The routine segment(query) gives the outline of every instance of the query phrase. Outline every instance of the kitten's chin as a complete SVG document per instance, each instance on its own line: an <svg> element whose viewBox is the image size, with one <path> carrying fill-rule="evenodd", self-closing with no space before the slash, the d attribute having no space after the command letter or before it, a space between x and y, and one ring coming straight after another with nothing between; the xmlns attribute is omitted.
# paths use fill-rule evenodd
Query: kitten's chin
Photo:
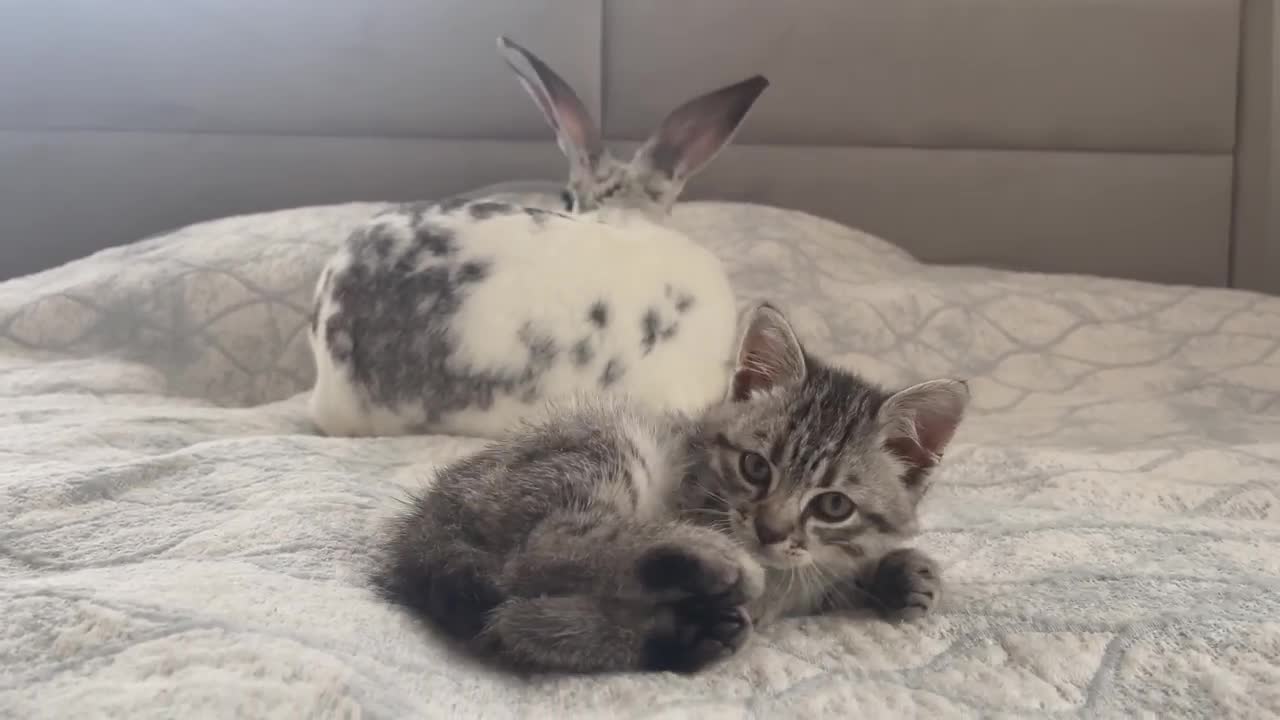
<svg viewBox="0 0 1280 720"><path fill-rule="evenodd" d="M763 567L776 570L792 570L807 566L811 564L806 560L795 558L779 558L771 554L759 553L754 553L753 556Z"/></svg>

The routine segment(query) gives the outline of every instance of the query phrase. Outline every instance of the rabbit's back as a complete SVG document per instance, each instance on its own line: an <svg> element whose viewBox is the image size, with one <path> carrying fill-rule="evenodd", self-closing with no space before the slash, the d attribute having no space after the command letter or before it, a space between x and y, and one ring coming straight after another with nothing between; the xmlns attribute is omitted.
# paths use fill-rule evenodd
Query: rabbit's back
<svg viewBox="0 0 1280 720"><path fill-rule="evenodd" d="M641 219L619 224L490 201L456 201L451 204L411 207L379 217L355 235L327 267L318 286L312 336L318 372L311 408L318 424L329 434L352 435L440 432L493 437L540 409L545 402L583 393L624 393L657 410L696 411L723 394L735 326L735 300L718 258L680 233Z"/></svg>

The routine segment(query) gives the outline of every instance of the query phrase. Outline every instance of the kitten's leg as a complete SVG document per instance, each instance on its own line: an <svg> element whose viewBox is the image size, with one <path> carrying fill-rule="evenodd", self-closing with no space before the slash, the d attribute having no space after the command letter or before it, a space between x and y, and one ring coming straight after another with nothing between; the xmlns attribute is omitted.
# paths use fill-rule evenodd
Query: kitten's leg
<svg viewBox="0 0 1280 720"><path fill-rule="evenodd" d="M580 595L513 598L503 603L492 613L486 635L504 657L519 668L542 671L592 672L611 671L660 671L693 672L734 653L748 639L751 623L742 607L689 600L657 604Z"/></svg>
<svg viewBox="0 0 1280 720"><path fill-rule="evenodd" d="M524 596L581 594L658 602L690 597L718 596L740 604L759 597L764 587L764 573L759 564L727 536L706 528L678 522L648 522L619 516L609 510L560 513L547 518L531 533L523 549L507 562L502 585L511 595Z"/></svg>
<svg viewBox="0 0 1280 720"><path fill-rule="evenodd" d="M566 512L546 518L532 533L523 548L509 559L503 574L503 588L512 598L492 614L488 631L511 660L535 667L609 670L626 669L694 671L739 649L752 628L744 606L763 592L764 573L760 566L727 537L708 529L675 522L644 522L605 511Z"/></svg>
<svg viewBox="0 0 1280 720"><path fill-rule="evenodd" d="M900 548L884 555L867 581L866 588L879 602L879 609L887 618L895 620L916 620L929 613L941 599L942 586L940 569L932 558L915 548Z"/></svg>
<svg viewBox="0 0 1280 720"><path fill-rule="evenodd" d="M407 608L431 621L443 631L458 640L469 641L483 631L487 615L504 599L497 582L501 563L463 542L433 537L428 552L418 545L389 557L372 578L375 587L384 599Z"/></svg>
<svg viewBox="0 0 1280 720"><path fill-rule="evenodd" d="M900 548L886 554L861 577L856 577L834 587L820 609L824 611L871 607L890 620L916 620L929 613L941 599L942 589L941 573L935 561L922 552L913 548Z"/></svg>

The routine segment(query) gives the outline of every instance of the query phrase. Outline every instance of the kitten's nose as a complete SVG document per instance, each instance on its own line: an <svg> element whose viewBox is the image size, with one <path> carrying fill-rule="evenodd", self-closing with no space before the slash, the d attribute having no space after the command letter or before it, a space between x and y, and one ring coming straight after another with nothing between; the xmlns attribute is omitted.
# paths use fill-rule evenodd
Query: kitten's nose
<svg viewBox="0 0 1280 720"><path fill-rule="evenodd" d="M756 515L754 522L756 533L761 543L766 546L781 542L790 536L792 528L784 525L776 520L768 517L766 513L761 512Z"/></svg>

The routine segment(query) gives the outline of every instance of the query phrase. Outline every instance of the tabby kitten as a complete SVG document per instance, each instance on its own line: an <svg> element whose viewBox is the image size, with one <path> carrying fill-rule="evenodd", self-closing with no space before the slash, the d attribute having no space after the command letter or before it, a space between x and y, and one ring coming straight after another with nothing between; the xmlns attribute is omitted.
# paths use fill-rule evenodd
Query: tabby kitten
<svg viewBox="0 0 1280 720"><path fill-rule="evenodd" d="M699 418L649 415L620 400L602 400L553 411L547 419L442 470L434 483L395 524L376 582L386 600L401 604L471 649L520 670L581 672L641 670L695 671L738 650L754 627L780 617L870 605L895 618L920 617L938 601L941 588L938 568L926 555L900 545L917 531L916 510L934 468L963 415L969 394L963 381L934 380L891 394L805 354L783 313L764 303L746 313L729 395Z"/></svg>

